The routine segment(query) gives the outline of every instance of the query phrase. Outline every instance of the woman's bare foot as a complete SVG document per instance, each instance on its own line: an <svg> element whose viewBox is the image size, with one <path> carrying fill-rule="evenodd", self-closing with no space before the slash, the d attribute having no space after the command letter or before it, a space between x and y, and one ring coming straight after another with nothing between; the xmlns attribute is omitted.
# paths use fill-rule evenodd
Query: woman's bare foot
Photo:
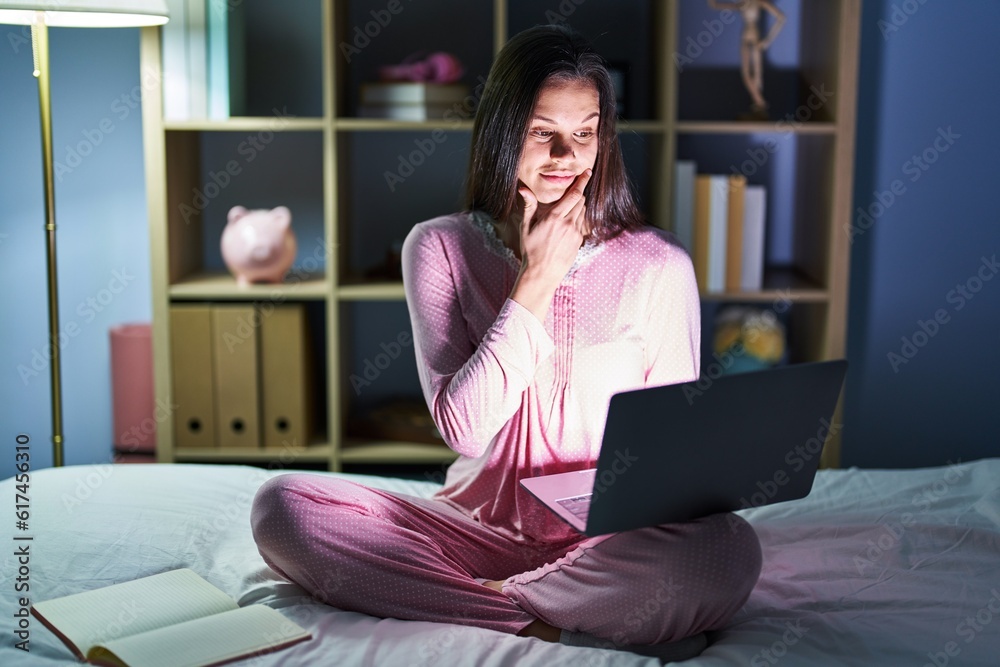
<svg viewBox="0 0 1000 667"><path fill-rule="evenodd" d="M535 637L549 642L556 643L560 642L561 630L539 619L537 619L517 633L518 636Z"/></svg>
<svg viewBox="0 0 1000 667"><path fill-rule="evenodd" d="M520 636L535 637L549 642L558 643L560 639L561 630L539 619L537 619L517 633ZM492 581L483 581L483 585L499 592L502 592L502 586L506 580Z"/></svg>
<svg viewBox="0 0 1000 667"><path fill-rule="evenodd" d="M487 581L483 582L483 585L494 590L498 592L502 592L502 585L507 580L500 580L498 581Z"/></svg>

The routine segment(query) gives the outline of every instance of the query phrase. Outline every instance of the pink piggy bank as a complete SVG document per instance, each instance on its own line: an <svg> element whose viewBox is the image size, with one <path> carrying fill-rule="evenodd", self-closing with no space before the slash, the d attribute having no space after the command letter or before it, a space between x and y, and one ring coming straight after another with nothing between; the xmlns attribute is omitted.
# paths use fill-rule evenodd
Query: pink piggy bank
<svg viewBox="0 0 1000 667"><path fill-rule="evenodd" d="M259 282L280 283L291 266L296 255L297 243L290 227L291 213L287 207L280 206L270 210L249 210L241 206L235 206L228 212L228 220L221 239L221 253L227 267L235 277L238 285L243 286Z"/></svg>

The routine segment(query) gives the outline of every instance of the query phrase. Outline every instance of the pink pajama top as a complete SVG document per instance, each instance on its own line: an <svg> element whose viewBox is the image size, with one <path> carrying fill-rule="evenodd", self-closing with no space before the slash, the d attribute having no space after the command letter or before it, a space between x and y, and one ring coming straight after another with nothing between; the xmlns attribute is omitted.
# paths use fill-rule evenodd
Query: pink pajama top
<svg viewBox="0 0 1000 667"><path fill-rule="evenodd" d="M699 376L700 304L693 268L687 253L658 228L644 227L602 243L586 242L555 294L544 323L509 297L521 264L497 236L487 215L467 212L440 217L417 224L406 237L402 253L403 276L422 391L445 442L461 456L449 467L444 486L435 497L512 540L527 544L578 541L581 537L518 485L521 478L595 467L611 395L620 391L693 380Z"/></svg>

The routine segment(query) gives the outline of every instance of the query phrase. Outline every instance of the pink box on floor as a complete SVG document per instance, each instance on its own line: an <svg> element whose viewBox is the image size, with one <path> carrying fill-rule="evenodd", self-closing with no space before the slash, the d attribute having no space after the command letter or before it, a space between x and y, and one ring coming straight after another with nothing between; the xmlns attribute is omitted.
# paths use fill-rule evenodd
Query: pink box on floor
<svg viewBox="0 0 1000 667"><path fill-rule="evenodd" d="M151 323L122 324L110 329L111 364L113 404L113 446L120 451L130 453L155 453L156 439L156 422L154 414L153 364L151 338Z"/></svg>

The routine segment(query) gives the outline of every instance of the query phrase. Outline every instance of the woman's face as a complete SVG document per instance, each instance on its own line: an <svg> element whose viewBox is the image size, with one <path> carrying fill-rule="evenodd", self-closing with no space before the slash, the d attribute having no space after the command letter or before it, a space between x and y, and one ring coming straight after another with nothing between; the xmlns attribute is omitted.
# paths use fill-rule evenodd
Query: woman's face
<svg viewBox="0 0 1000 667"><path fill-rule="evenodd" d="M552 203L560 199L565 191L584 170L594 166L598 150L599 96L596 87L588 81L549 81L541 87L528 127L528 131L519 167L518 177L521 183L529 188L540 203Z"/></svg>

